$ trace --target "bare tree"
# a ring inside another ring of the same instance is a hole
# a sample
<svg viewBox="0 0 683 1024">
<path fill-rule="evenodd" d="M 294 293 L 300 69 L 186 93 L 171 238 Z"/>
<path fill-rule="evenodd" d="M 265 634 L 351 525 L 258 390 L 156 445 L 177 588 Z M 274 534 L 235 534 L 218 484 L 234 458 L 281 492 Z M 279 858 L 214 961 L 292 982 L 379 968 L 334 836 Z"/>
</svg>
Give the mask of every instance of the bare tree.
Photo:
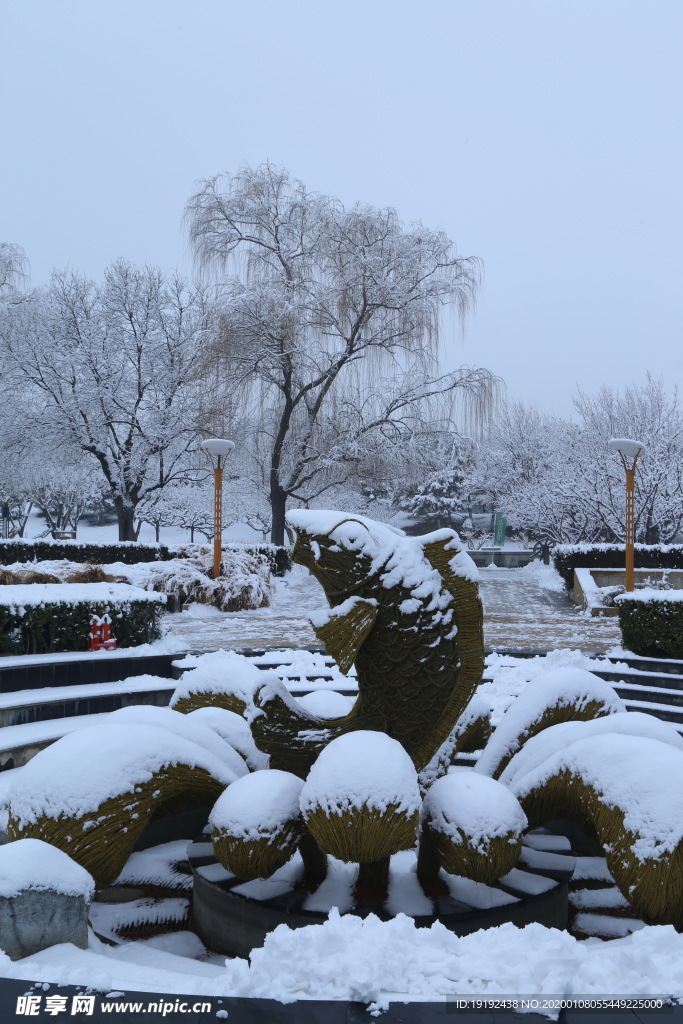
<svg viewBox="0 0 683 1024">
<path fill-rule="evenodd" d="M 0 298 L 9 298 L 13 293 L 15 288 L 27 280 L 27 260 L 24 250 L 18 245 L 14 243 L 0 242 Z"/>
<path fill-rule="evenodd" d="M 50 288 L 6 309 L 0 321 L 0 333 L 10 380 L 7 386 L 22 390 L 35 400 L 27 409 L 28 427 L 52 444 L 71 445 L 97 461 L 112 495 L 119 522 L 119 539 L 135 539 L 134 515 L 137 504 L 146 494 L 184 476 L 196 438 L 192 401 L 193 380 L 200 342 L 208 323 L 202 292 L 188 290 L 181 278 L 165 279 L 160 271 L 119 261 L 107 270 L 101 288 L 74 274 L 54 274 Z"/>
<path fill-rule="evenodd" d="M 333 465 L 340 467 L 349 456 L 348 445 L 331 446 L 333 420 L 327 413 L 333 403 L 340 407 L 350 387 L 391 372 L 410 384 L 403 395 L 392 393 L 383 414 L 375 401 L 365 402 L 367 415 L 354 425 L 356 440 L 405 419 L 406 410 L 435 393 L 448 393 L 467 385 L 478 397 L 491 394 L 494 379 L 485 371 L 460 370 L 442 377 L 434 377 L 441 313 L 444 304 L 454 303 L 463 314 L 473 297 L 479 276 L 479 261 L 458 257 L 448 236 L 419 225 L 405 230 L 395 211 L 358 205 L 348 210 L 332 198 L 309 193 L 303 184 L 270 164 L 208 179 L 187 205 L 186 220 L 199 266 L 220 278 L 221 333 L 217 356 L 228 391 L 241 395 L 242 404 L 260 424 L 260 440 L 267 443 L 269 496 L 272 513 L 272 541 L 283 543 L 287 499 L 309 500 L 334 478 Z M 240 276 L 225 277 L 233 268 Z"/>
</svg>

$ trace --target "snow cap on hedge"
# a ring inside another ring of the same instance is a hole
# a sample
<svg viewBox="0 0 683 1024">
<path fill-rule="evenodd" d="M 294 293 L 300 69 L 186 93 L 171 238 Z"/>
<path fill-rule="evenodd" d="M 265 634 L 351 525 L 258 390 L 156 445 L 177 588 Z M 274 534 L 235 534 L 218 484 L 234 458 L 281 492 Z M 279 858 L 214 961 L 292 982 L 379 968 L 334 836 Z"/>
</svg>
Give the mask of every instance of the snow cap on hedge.
<svg viewBox="0 0 683 1024">
<path fill-rule="evenodd" d="M 447 836 L 453 843 L 460 844 L 465 836 L 475 846 L 485 846 L 489 840 L 513 833 L 520 834 L 527 825 L 527 819 L 516 797 L 508 788 L 490 777 L 475 773 L 468 768 L 456 767 L 447 775 L 434 782 L 425 796 L 422 813 L 423 820 L 428 820 L 431 828 Z"/>
<path fill-rule="evenodd" d="M 301 809 L 305 815 L 319 809 L 330 815 L 364 807 L 384 812 L 392 805 L 398 813 L 410 816 L 419 809 L 421 802 L 415 767 L 410 757 L 399 742 L 380 732 L 361 730 L 341 735 L 330 742 L 321 752 L 311 769 L 301 794 Z"/>
<path fill-rule="evenodd" d="M 209 816 L 209 822 L 216 834 L 227 833 L 234 837 L 249 841 L 261 839 L 279 834 L 283 827 L 300 816 L 299 800 L 304 781 L 291 773 L 275 769 L 267 769 L 244 776 L 229 786 L 216 802 Z"/>
</svg>

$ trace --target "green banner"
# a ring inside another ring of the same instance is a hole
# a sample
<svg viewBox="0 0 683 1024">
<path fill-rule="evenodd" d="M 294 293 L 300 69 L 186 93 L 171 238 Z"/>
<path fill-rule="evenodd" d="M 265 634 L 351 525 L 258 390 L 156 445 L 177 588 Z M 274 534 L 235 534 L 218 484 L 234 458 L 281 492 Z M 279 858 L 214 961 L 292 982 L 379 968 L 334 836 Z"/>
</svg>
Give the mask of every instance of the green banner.
<svg viewBox="0 0 683 1024">
<path fill-rule="evenodd" d="M 504 546 L 507 526 L 507 519 L 501 512 L 495 512 L 494 529 L 494 547 L 500 547 Z"/>
</svg>

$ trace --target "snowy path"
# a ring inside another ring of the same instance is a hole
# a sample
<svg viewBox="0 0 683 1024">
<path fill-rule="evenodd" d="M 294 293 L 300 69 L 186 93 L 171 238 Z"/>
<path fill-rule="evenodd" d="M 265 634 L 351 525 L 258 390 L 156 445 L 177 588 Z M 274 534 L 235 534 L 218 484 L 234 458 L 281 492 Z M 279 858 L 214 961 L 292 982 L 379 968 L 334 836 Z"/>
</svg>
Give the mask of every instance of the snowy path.
<svg viewBox="0 0 683 1024">
<path fill-rule="evenodd" d="M 481 593 L 485 608 L 485 640 L 487 647 L 544 649 L 569 648 L 602 653 L 622 643 L 617 619 L 587 619 L 563 592 L 551 589 L 547 583 L 555 583 L 548 568 L 533 562 L 527 569 L 482 569 L 481 574 Z M 275 580 L 272 607 L 264 609 L 223 614 L 212 607 L 194 605 L 182 613 L 168 616 L 166 620 L 170 633 L 192 648 L 300 646 L 319 646 L 318 642 L 307 620 L 308 614 L 327 605 L 322 589 L 303 567 L 296 566 L 285 578 Z"/>
</svg>

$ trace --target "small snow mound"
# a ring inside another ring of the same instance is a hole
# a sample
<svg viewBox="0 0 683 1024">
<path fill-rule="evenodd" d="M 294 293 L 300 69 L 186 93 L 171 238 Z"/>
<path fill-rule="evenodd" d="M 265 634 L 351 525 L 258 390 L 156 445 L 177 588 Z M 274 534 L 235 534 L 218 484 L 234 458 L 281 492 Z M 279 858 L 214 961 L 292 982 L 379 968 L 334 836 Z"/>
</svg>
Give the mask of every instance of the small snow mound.
<svg viewBox="0 0 683 1024">
<path fill-rule="evenodd" d="M 0 896 L 8 898 L 16 896 L 25 890 L 38 891 L 47 890 L 74 896 L 83 896 L 89 903 L 94 894 L 95 884 L 91 875 L 64 852 L 41 840 L 32 838 L 23 838 L 0 847 Z"/>
<path fill-rule="evenodd" d="M 447 775 L 434 782 L 425 796 L 422 813 L 423 820 L 428 820 L 431 828 L 447 836 L 454 844 L 462 843 L 464 836 L 476 846 L 510 833 L 521 833 L 527 825 L 527 819 L 516 797 L 503 785 L 492 778 L 474 773 L 468 768 L 456 767 Z"/>
<path fill-rule="evenodd" d="M 299 800 L 304 781 L 291 773 L 275 769 L 268 769 L 247 775 L 233 783 L 219 798 L 209 815 L 209 823 L 216 832 L 238 836 L 247 841 L 260 839 L 280 832 L 283 826 L 300 815 Z"/>
<path fill-rule="evenodd" d="M 351 710 L 355 702 L 355 698 L 343 695 L 335 691 L 327 690 L 319 690 L 304 695 L 298 698 L 298 704 L 311 714 L 322 719 L 333 719 L 347 715 Z"/>
<path fill-rule="evenodd" d="M 557 707 L 557 712 L 575 710 L 577 717 L 591 704 L 599 705 L 604 715 L 627 711 L 625 705 L 610 686 L 598 677 L 584 669 L 567 666 L 542 673 L 534 679 L 509 707 L 474 768 L 477 773 L 494 776 L 512 755 L 516 753 L 541 720 L 547 711 Z"/>
<path fill-rule="evenodd" d="M 392 804 L 397 812 L 410 816 L 418 810 L 421 803 L 416 771 L 411 759 L 401 744 L 383 733 L 360 729 L 335 738 L 323 749 L 311 769 L 301 794 L 301 807 L 305 816 L 317 809 L 322 809 L 328 814 L 340 814 L 349 809 L 366 807 L 385 812 Z"/>
</svg>

